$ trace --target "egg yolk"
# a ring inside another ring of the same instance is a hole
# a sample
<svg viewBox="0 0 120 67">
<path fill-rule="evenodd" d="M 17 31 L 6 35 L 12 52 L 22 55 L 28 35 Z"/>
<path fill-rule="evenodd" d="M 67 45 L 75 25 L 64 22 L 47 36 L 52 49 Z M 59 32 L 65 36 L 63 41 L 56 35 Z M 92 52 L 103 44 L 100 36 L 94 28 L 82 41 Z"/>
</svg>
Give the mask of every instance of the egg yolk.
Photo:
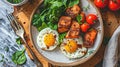
<svg viewBox="0 0 120 67">
<path fill-rule="evenodd" d="M 76 42 L 73 40 L 69 40 L 65 46 L 64 48 L 66 49 L 64 50 L 70 53 L 72 53 L 76 51 L 78 47 Z"/>
<path fill-rule="evenodd" d="M 47 47 L 53 46 L 55 42 L 55 38 L 53 34 L 51 33 L 47 34 L 46 34 L 44 38 L 44 43 L 45 43 Z"/>
</svg>

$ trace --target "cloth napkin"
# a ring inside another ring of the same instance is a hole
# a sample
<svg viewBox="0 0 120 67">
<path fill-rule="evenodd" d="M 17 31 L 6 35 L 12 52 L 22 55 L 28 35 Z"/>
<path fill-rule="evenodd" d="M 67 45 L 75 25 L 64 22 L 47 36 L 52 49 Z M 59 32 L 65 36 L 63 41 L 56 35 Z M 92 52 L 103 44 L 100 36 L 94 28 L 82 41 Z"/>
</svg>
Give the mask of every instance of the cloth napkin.
<svg viewBox="0 0 120 67">
<path fill-rule="evenodd" d="M 103 62 L 103 67 L 120 67 L 120 26 L 119 26 L 114 33 L 111 38 L 109 42 L 108 43 L 108 44 L 105 50 Z"/>
<path fill-rule="evenodd" d="M 7 4 L 4 2 L 3 1 L 5 0 L 0 0 L 0 67 L 17 67 L 17 65 L 13 63 L 12 59 L 11 58 L 13 53 L 18 50 L 21 50 L 25 47 L 22 45 L 18 45 L 16 42 L 16 38 L 18 38 L 14 32 L 10 24 L 10 23 L 6 17 L 6 14 L 12 13 L 14 11 L 13 6 L 11 6 Z M 36 66 L 31 60 L 25 51 L 25 54 L 27 58 L 27 60 L 25 64 L 19 66 L 22 67 L 36 67 Z"/>
</svg>

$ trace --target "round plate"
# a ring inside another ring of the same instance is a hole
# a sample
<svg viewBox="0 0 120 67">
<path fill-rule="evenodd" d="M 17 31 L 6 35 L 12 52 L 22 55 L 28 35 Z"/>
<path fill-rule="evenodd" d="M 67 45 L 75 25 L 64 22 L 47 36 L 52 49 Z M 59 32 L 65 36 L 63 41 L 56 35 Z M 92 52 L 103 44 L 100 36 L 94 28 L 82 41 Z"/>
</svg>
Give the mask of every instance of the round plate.
<svg viewBox="0 0 120 67">
<path fill-rule="evenodd" d="M 93 3 L 89 0 L 80 0 L 81 4 L 80 3 L 81 7 L 85 13 L 86 15 L 91 14 L 89 13 L 96 14 L 98 16 L 98 20 L 100 20 L 95 24 L 94 29 L 95 27 L 98 31 L 98 33 L 93 47 L 88 49 L 88 50 L 87 54 L 83 57 L 78 59 L 73 59 L 75 60 L 71 59 L 68 58 L 62 54 L 59 47 L 58 47 L 54 50 L 50 52 L 42 50 L 40 48 L 37 43 L 37 36 L 39 32 L 37 30 L 33 25 L 32 27 L 32 23 L 30 27 L 31 35 L 31 41 L 32 39 L 34 46 L 35 44 L 36 49 L 38 50 L 41 55 L 42 56 L 49 62 L 55 65 L 62 66 L 72 66 L 80 64 L 85 62 L 95 55 L 95 54 L 98 50 L 102 42 L 103 38 L 103 32 L 104 34 L 103 29 L 103 24 L 102 20 L 101 15 Z"/>
</svg>

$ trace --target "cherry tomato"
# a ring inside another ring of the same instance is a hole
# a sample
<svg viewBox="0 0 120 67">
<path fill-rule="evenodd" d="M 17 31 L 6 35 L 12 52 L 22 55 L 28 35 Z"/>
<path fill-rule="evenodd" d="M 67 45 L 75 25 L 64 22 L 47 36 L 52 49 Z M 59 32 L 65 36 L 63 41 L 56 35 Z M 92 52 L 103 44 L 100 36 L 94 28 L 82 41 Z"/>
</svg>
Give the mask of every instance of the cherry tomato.
<svg viewBox="0 0 120 67">
<path fill-rule="evenodd" d="M 99 8 L 103 8 L 107 6 L 109 1 L 110 0 L 94 0 L 94 4 Z"/>
<path fill-rule="evenodd" d="M 117 2 L 120 6 L 120 0 L 117 0 Z"/>
<path fill-rule="evenodd" d="M 90 23 L 88 24 L 93 25 L 97 20 L 98 19 L 96 15 L 94 14 L 89 14 L 86 18 L 87 23 Z"/>
<path fill-rule="evenodd" d="M 81 26 L 81 31 L 83 32 L 87 32 L 90 27 L 91 26 L 87 23 L 83 23 Z"/>
<path fill-rule="evenodd" d="M 120 4 L 118 2 L 120 1 L 118 0 L 115 1 L 111 0 L 109 2 L 109 9 L 113 11 L 116 11 L 120 9 Z"/>
</svg>

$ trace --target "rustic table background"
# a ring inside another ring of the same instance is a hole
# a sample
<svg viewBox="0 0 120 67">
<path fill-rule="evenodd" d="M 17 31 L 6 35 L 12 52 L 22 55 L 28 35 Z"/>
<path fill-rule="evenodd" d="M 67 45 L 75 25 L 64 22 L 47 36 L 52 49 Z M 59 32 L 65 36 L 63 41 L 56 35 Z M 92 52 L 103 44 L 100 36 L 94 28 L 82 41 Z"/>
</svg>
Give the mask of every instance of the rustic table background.
<svg viewBox="0 0 120 67">
<path fill-rule="evenodd" d="M 113 12 L 108 9 L 108 8 L 104 8 L 106 9 L 98 10 L 101 12 L 104 24 L 104 39 L 102 45 L 99 50 L 91 59 L 84 63 L 80 65 L 77 66 L 80 67 L 78 66 L 84 67 L 93 67 L 97 64 L 103 59 L 105 47 L 106 47 L 107 42 L 112 35 L 115 30 L 120 24 L 120 10 L 116 12 Z M 36 55 L 40 61 L 41 63 L 42 61 L 43 66 L 46 67 L 50 67 L 51 65 L 43 58 L 41 56 L 37 50 L 36 50 L 34 46 L 31 42 L 29 37 L 30 35 L 29 27 L 30 25 L 30 21 L 31 15 L 37 8 L 41 2 L 40 0 L 30 0 L 33 2 L 28 2 L 28 3 L 22 6 L 16 7 L 15 6 L 15 10 L 14 14 L 16 17 L 20 22 L 23 26 L 26 32 L 26 35 L 25 33 L 27 41 L 30 47 L 32 48 L 33 52 L 35 52 Z M 32 60 L 32 57 L 29 52 L 28 50 L 28 53 Z M 58 66 L 53 66 L 56 67 Z"/>
</svg>

